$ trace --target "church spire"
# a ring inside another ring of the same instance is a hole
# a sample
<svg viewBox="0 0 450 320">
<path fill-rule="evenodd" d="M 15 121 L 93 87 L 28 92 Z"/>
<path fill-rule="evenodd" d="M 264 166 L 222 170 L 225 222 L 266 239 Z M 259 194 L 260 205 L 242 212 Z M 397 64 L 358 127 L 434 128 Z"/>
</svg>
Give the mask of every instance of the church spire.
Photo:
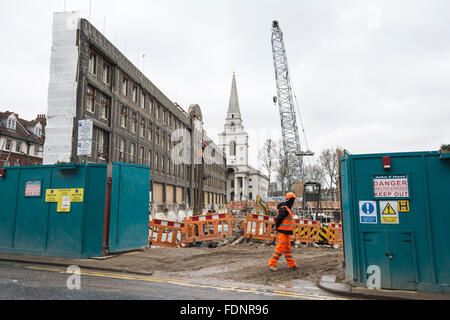
<svg viewBox="0 0 450 320">
<path fill-rule="evenodd" d="M 236 81 L 235 73 L 233 71 L 232 84 L 230 96 L 229 106 L 227 114 L 227 118 L 236 118 L 241 119 L 240 110 L 238 96 L 237 92 Z"/>
</svg>

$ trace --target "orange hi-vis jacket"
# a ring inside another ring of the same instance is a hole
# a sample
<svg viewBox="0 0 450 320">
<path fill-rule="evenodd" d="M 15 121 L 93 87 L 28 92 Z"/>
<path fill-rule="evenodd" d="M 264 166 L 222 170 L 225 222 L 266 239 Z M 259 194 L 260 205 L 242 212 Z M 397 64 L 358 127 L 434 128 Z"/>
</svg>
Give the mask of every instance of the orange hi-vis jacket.
<svg viewBox="0 0 450 320">
<path fill-rule="evenodd" d="M 283 220 L 277 229 L 277 230 L 286 231 L 292 233 L 294 228 L 293 227 L 293 212 L 290 208 L 286 206 L 281 206 L 280 209 L 284 207 L 288 212 L 290 214 L 285 218 Z"/>
</svg>

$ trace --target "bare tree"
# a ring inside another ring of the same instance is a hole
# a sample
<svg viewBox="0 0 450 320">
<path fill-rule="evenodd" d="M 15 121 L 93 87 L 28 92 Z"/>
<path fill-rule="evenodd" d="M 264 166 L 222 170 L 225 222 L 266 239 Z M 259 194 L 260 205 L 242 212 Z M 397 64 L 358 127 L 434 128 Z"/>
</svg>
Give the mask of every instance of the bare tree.
<svg viewBox="0 0 450 320">
<path fill-rule="evenodd" d="M 278 149 L 278 162 L 277 171 L 278 181 L 280 182 L 281 186 L 281 191 L 283 195 L 286 193 L 286 188 L 287 183 L 286 181 L 287 175 L 286 160 L 283 145 L 280 141 L 280 143 L 278 143 L 279 148 Z"/>
<path fill-rule="evenodd" d="M 337 155 L 335 150 L 331 149 L 326 149 L 322 151 L 319 157 L 319 162 L 322 169 L 325 175 L 324 180 L 330 190 L 337 190 L 339 181 L 338 170 L 338 160 Z M 337 192 L 335 197 L 334 195 L 334 199 L 337 199 Z"/>
<path fill-rule="evenodd" d="M 316 163 L 311 163 L 313 164 L 306 165 L 304 169 L 305 173 L 305 177 L 306 181 L 312 181 L 322 183 L 324 180 L 325 174 L 320 164 Z"/>
<path fill-rule="evenodd" d="M 270 186 L 272 174 L 276 169 L 277 167 L 277 163 L 278 157 L 276 144 L 273 140 L 269 139 L 267 139 L 262 148 L 259 152 L 258 157 L 259 161 L 260 161 L 262 166 L 265 170 L 269 179 L 269 196 L 270 194 Z"/>
</svg>

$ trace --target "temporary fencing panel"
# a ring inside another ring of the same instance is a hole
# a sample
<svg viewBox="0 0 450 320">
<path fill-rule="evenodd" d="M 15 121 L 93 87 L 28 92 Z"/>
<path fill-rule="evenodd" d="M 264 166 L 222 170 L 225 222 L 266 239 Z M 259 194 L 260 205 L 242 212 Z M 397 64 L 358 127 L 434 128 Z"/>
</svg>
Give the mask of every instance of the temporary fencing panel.
<svg viewBox="0 0 450 320">
<path fill-rule="evenodd" d="M 319 236 L 318 243 L 321 244 L 328 244 L 329 242 L 329 230 L 327 224 L 319 224 L 318 231 L 318 238 Z"/>
<path fill-rule="evenodd" d="M 246 238 L 258 239 L 263 240 L 271 240 L 275 239 L 276 234 L 275 225 L 275 217 L 267 216 L 265 215 L 249 214 L 243 224 L 244 236 Z"/>
<path fill-rule="evenodd" d="M 304 220 L 294 219 L 294 239 L 303 243 L 310 243 L 319 241 L 319 228 L 320 226 L 318 221 L 310 220 Z"/>
<path fill-rule="evenodd" d="M 343 243 L 342 230 L 342 225 L 339 223 L 330 223 L 327 225 L 328 229 L 328 243 L 331 245 L 342 245 Z"/>
<path fill-rule="evenodd" d="M 176 247 L 182 242 L 184 234 L 184 224 L 176 222 L 157 219 L 149 220 L 149 237 L 148 241 L 150 246 Z"/>
<path fill-rule="evenodd" d="M 185 226 L 186 242 L 189 243 L 195 241 L 200 241 L 213 240 L 226 238 L 232 236 L 232 222 L 234 218 L 232 214 L 218 213 L 212 213 L 204 215 L 197 216 L 193 216 L 185 220 Z"/>
</svg>

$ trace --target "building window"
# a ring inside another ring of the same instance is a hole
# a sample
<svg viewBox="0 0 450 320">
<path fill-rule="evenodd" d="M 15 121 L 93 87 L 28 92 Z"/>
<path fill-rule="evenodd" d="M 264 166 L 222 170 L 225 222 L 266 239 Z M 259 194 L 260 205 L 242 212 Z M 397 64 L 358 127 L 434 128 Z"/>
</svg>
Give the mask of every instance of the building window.
<svg viewBox="0 0 450 320">
<path fill-rule="evenodd" d="M 155 152 L 154 167 L 155 170 L 158 171 L 159 171 L 159 154 Z"/>
<path fill-rule="evenodd" d="M 131 125 L 131 131 L 132 133 L 136 133 L 136 128 L 137 122 L 136 113 L 133 112 L 132 114 Z"/>
<path fill-rule="evenodd" d="M 156 128 L 155 133 L 156 137 L 155 135 L 155 141 L 156 145 L 160 145 L 160 129 L 158 128 Z"/>
<path fill-rule="evenodd" d="M 233 123 L 231 123 L 230 128 L 233 133 L 235 130 L 235 124 Z"/>
<path fill-rule="evenodd" d="M 10 116 L 7 121 L 7 128 L 11 130 L 15 130 L 16 128 L 16 122 L 17 122 L 15 117 L 14 116 Z"/>
<path fill-rule="evenodd" d="M 100 113 L 100 117 L 104 119 L 108 119 L 109 117 L 110 102 L 110 98 L 102 94 L 101 97 Z"/>
<path fill-rule="evenodd" d="M 133 87 L 132 96 L 133 102 L 137 103 L 138 95 L 138 87 L 134 86 Z"/>
<path fill-rule="evenodd" d="M 35 125 L 35 129 L 34 132 L 36 136 L 41 137 L 42 135 L 42 128 L 37 125 L 36 127 Z"/>
<path fill-rule="evenodd" d="M 134 162 L 133 163 L 135 162 L 135 145 L 134 143 L 130 143 L 130 162 Z"/>
<path fill-rule="evenodd" d="M 235 156 L 236 154 L 236 145 L 235 141 L 231 141 L 230 144 L 230 154 L 231 156 Z"/>
<path fill-rule="evenodd" d="M 12 142 L 12 140 L 11 139 L 7 139 L 5 145 L 5 150 L 11 150 Z"/>
<path fill-rule="evenodd" d="M 147 96 L 144 92 L 141 92 L 140 99 L 140 107 L 144 109 L 146 104 Z"/>
<path fill-rule="evenodd" d="M 140 125 L 140 137 L 144 139 L 145 139 L 145 121 L 146 120 L 142 119 Z"/>
<path fill-rule="evenodd" d="M 128 112 L 126 107 L 122 107 L 120 114 L 120 126 L 123 128 L 127 128 L 127 114 Z"/>
<path fill-rule="evenodd" d="M 110 83 L 111 85 L 111 66 L 109 64 L 104 61 L 103 63 L 103 67 L 102 78 L 104 83 L 109 85 Z"/>
<path fill-rule="evenodd" d="M 97 59 L 97 55 L 95 53 L 91 52 L 89 56 L 89 72 L 93 74 L 94 75 L 96 75 Z"/>
<path fill-rule="evenodd" d="M 162 112 L 162 108 L 159 104 L 158 106 L 157 119 L 160 120 L 161 120 L 163 116 Z"/>
<path fill-rule="evenodd" d="M 108 153 L 108 134 L 106 131 L 99 129 L 98 130 L 98 138 L 97 145 L 98 155 L 103 158 L 105 158 L 107 153 Z"/>
<path fill-rule="evenodd" d="M 149 123 L 148 130 L 148 140 L 151 141 L 152 141 L 152 125 L 153 124 Z"/>
<path fill-rule="evenodd" d="M 119 146 L 119 159 L 120 161 L 124 161 L 125 159 L 125 141 L 124 139 L 120 139 Z"/>
<path fill-rule="evenodd" d="M 128 96 L 128 79 L 125 77 L 123 77 L 122 86 L 122 95 L 124 96 Z"/>
<path fill-rule="evenodd" d="M 87 88 L 87 97 L 86 110 L 89 112 L 94 113 L 95 111 L 95 89 L 89 86 Z"/>
<path fill-rule="evenodd" d="M 39 146 L 38 145 L 34 145 L 34 156 L 38 156 L 39 154 Z"/>
<path fill-rule="evenodd" d="M 16 145 L 16 152 L 20 152 L 21 150 L 21 142 L 18 142 L 17 140 Z"/>
<path fill-rule="evenodd" d="M 144 154 L 145 152 L 144 147 L 140 147 L 139 158 L 139 164 L 144 165 Z"/>
</svg>

